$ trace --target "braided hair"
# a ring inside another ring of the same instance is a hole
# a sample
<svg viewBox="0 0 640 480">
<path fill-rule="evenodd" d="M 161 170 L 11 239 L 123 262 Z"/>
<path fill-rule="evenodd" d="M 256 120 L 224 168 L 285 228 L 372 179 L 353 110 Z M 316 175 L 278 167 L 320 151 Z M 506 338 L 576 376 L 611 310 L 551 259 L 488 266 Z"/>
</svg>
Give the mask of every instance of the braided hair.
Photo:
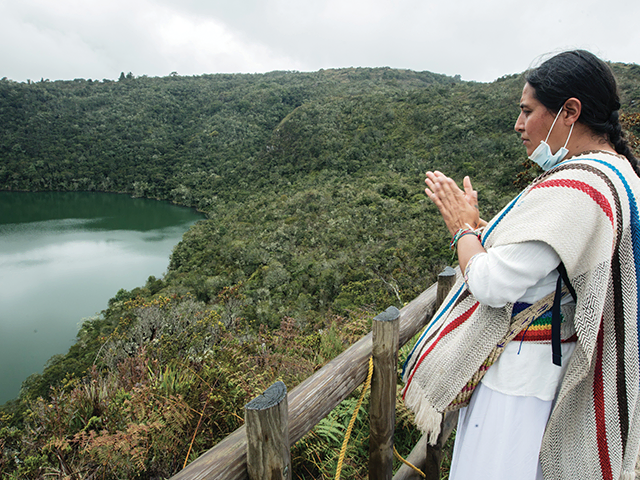
<svg viewBox="0 0 640 480">
<path fill-rule="evenodd" d="M 527 72 L 525 78 L 534 90 L 536 99 L 551 111 L 558 112 L 568 99 L 574 97 L 580 100 L 582 108 L 578 121 L 589 128 L 596 134 L 604 137 L 613 145 L 617 153 L 625 156 L 631 164 L 638 176 L 640 176 L 640 167 L 624 135 L 619 119 L 620 102 L 615 78 L 609 66 L 593 54 L 583 50 L 575 50 L 561 53 L 547 60 L 537 67 Z"/>
</svg>

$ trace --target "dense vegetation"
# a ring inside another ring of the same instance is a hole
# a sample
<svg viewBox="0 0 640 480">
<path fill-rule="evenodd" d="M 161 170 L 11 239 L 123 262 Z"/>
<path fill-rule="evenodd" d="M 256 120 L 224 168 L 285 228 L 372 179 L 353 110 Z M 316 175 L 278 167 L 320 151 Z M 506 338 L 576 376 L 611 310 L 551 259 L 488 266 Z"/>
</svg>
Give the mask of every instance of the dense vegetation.
<svg viewBox="0 0 640 480">
<path fill-rule="evenodd" d="M 0 80 L 0 188 L 8 190 L 81 190 L 115 192 L 168 200 L 205 211 L 208 218 L 192 227 L 173 251 L 167 275 L 130 291 L 119 290 L 100 317 L 85 322 L 68 354 L 52 357 L 42 374 L 27 378 L 19 398 L 3 407 L 0 422 L 0 469 L 6 478 L 72 477 L 157 478 L 169 476 L 241 424 L 244 404 L 279 378 L 291 388 L 367 331 L 373 316 L 390 305 L 402 306 L 431 284 L 439 270 L 451 260 L 446 229 L 422 192 L 424 170 L 439 169 L 459 180 L 468 173 L 479 192 L 483 217 L 490 218 L 519 188 L 513 181 L 524 181 L 536 172 L 523 164 L 526 157 L 513 128 L 523 81 L 517 74 L 488 84 L 472 83 L 426 72 L 357 68 L 306 73 L 276 72 L 260 75 L 215 75 L 155 78 L 123 76 L 116 82 L 83 80 L 27 83 Z M 296 478 L 321 478 L 335 471 L 335 450 L 353 399 L 348 399 L 293 449 Z M 640 136 L 640 65 L 615 65 L 629 134 Z M 357 455 L 366 451 L 367 425 L 363 414 L 345 475 L 365 476 Z M 400 410 L 396 443 L 406 448 L 417 439 L 409 414 Z"/>
</svg>

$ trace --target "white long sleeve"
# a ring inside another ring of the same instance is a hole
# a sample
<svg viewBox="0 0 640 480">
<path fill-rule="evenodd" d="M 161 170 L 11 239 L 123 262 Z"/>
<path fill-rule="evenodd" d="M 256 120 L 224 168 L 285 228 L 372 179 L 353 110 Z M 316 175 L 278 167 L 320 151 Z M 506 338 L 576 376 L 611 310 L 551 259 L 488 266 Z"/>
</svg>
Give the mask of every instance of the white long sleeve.
<svg viewBox="0 0 640 480">
<path fill-rule="evenodd" d="M 465 272 L 465 276 L 470 290 L 479 302 L 494 307 L 501 307 L 510 302 L 522 301 L 532 303 L 554 291 L 558 273 L 556 269 L 561 260 L 554 250 L 546 243 L 537 241 L 531 241 L 522 243 L 500 246 L 489 249 L 486 253 L 477 254 L 470 261 Z"/>
</svg>

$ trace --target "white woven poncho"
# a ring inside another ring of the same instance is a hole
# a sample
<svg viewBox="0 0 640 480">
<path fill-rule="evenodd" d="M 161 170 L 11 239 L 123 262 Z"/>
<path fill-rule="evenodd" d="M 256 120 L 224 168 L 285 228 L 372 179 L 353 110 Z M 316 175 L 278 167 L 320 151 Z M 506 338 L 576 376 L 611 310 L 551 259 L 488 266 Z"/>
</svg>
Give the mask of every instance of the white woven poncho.
<svg viewBox="0 0 640 480">
<path fill-rule="evenodd" d="M 638 334 L 638 280 L 640 276 L 640 219 L 636 199 L 640 191 L 640 181 L 626 159 L 602 152 L 585 154 L 562 163 L 537 179 L 486 226 L 482 240 L 486 248 L 528 241 L 543 241 L 556 250 L 578 295 L 574 321 L 578 339 L 547 425 L 541 448 L 540 459 L 545 479 L 635 479 L 634 469 L 640 443 L 640 376 Z M 437 437 L 442 411 L 456 407 L 451 405 L 506 332 L 511 320 L 512 305 L 494 308 L 479 304 L 460 279 L 416 345 L 405 365 L 404 401 L 416 414 L 417 426 L 431 434 L 432 442 Z"/>
</svg>

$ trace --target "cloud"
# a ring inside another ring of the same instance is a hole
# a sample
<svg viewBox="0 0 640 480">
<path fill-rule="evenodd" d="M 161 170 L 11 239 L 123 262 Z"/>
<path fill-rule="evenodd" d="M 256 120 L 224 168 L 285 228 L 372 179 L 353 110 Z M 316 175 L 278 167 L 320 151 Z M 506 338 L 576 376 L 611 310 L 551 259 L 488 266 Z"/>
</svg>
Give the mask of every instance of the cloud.
<svg viewBox="0 0 640 480">
<path fill-rule="evenodd" d="M 145 57 L 141 54 L 148 48 L 144 38 L 133 20 L 137 15 L 135 9 L 131 15 L 125 15 L 124 1 L 102 4 L 64 0 L 56 3 L 38 0 L 26 0 L 16 3 L 2 2 L 0 9 L 0 41 L 13 46 L 10 53 L 2 50 L 2 70 L 11 69 L 8 73 L 0 72 L 11 78 L 18 76 L 20 80 L 27 78 L 37 79 L 41 77 L 62 78 L 113 77 L 117 66 L 135 62 Z"/>
<path fill-rule="evenodd" d="M 637 61 L 639 54 L 635 52 L 633 39 L 640 39 L 633 24 L 640 13 L 640 3 L 635 0 L 611 0 L 606 9 L 594 0 L 540 0 L 534 3 L 517 3 L 506 0 L 457 0 L 448 2 L 428 0 L 252 0 L 220 3 L 203 0 L 163 0 L 164 4 L 203 16 L 215 17 L 241 38 L 268 46 L 271 51 L 293 59 L 306 70 L 351 66 L 386 66 L 434 71 L 451 75 L 458 73 L 467 79 L 489 81 L 505 74 L 520 72 L 527 68 L 536 57 L 547 52 L 579 47 L 592 49 L 598 53 L 611 50 L 617 54 L 613 60 Z"/>
<path fill-rule="evenodd" d="M 431 0 L 239 0 L 233 1 L 191 0 L 114 0 L 107 2 L 92 0 L 0 0 L 0 41 L 12 47 L 0 50 L 0 75 L 19 80 L 46 78 L 117 78 L 122 71 L 139 75 L 162 76 L 175 71 L 183 75 L 223 72 L 263 72 L 273 70 L 313 70 L 353 66 L 386 66 L 461 75 L 463 79 L 490 81 L 502 75 L 524 71 L 536 57 L 547 52 L 576 47 L 587 48 L 609 60 L 637 63 L 640 59 L 640 31 L 635 24 L 640 16 L 640 3 L 635 0 L 610 0 L 606 8 L 594 0 L 540 0 L 534 3 L 518 3 L 507 0 L 458 0 L 446 2 Z"/>
<path fill-rule="evenodd" d="M 178 12 L 167 7 L 157 8 L 147 15 L 150 35 L 154 38 L 158 53 L 161 55 L 167 66 L 173 66 L 176 72 L 194 74 L 220 72 L 262 72 L 275 69 L 295 69 L 299 66 L 297 61 L 291 58 L 273 53 L 267 45 L 244 39 L 225 26 L 222 22 L 214 18 L 201 17 L 187 12 Z M 193 70 L 195 65 L 199 67 L 198 71 Z"/>
<path fill-rule="evenodd" d="M 98 2 L 24 0 L 16 4 L 0 3 L 0 41 L 16 47 L 0 52 L 0 75 L 18 80 L 48 78 L 117 78 L 122 71 L 140 75 L 161 76 L 176 71 L 182 74 L 198 74 L 216 72 L 255 72 L 276 69 L 296 69 L 299 65 L 295 60 L 283 55 L 273 54 L 265 44 L 243 39 L 215 18 L 198 16 L 187 11 L 175 10 L 165 5 L 145 0 Z"/>
</svg>

